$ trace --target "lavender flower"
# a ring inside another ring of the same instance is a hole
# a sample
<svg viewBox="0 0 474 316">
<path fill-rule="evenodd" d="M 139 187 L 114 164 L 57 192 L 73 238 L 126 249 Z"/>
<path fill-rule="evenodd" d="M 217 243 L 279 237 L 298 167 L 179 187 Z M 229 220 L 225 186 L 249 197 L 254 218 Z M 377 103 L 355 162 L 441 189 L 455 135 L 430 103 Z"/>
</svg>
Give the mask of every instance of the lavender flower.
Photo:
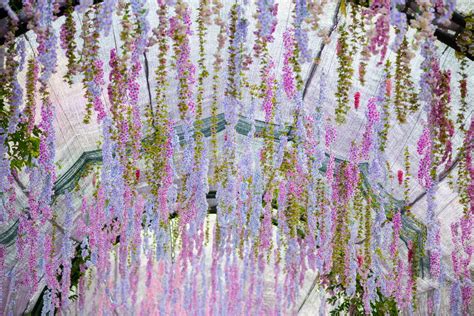
<svg viewBox="0 0 474 316">
<path fill-rule="evenodd" d="M 407 31 L 407 18 L 404 12 L 399 11 L 399 8 L 405 7 L 406 0 L 395 0 L 391 1 L 390 18 L 391 25 L 396 28 L 396 35 L 394 40 L 390 48 L 394 51 L 397 52 Z"/>
<path fill-rule="evenodd" d="M 113 20 L 113 13 L 115 9 L 117 2 L 117 0 L 104 0 L 102 4 L 101 3 L 99 18 L 100 16 L 99 23 L 99 27 L 98 25 L 99 30 L 103 32 L 105 36 L 109 35 Z"/>
<path fill-rule="evenodd" d="M 456 316 L 461 316 L 463 307 L 462 300 L 462 296 L 460 283 L 459 281 L 455 281 L 451 286 L 450 303 L 451 308 L 450 306 L 451 315 Z"/>
<path fill-rule="evenodd" d="M 303 24 L 306 18 L 308 17 L 309 13 L 307 9 L 307 4 L 306 0 L 296 0 L 295 14 L 294 28 L 295 26 L 295 36 L 297 44 L 298 49 L 300 52 L 299 60 L 302 64 L 311 60 L 311 52 L 308 47 L 308 35 L 306 31 L 303 27 Z"/>
<path fill-rule="evenodd" d="M 354 221 L 350 224 L 350 236 L 349 241 L 346 248 L 345 261 L 345 273 L 346 281 L 347 285 L 346 290 L 347 295 L 350 296 L 354 295 L 356 290 L 357 261 L 356 256 L 356 240 L 358 233 L 358 222 Z"/>
<path fill-rule="evenodd" d="M 257 17 L 259 30 L 257 34 L 266 40 L 271 42 L 273 39 L 272 35 L 275 29 L 277 22 L 276 16 L 278 7 L 278 4 L 275 4 L 273 0 L 260 0 L 256 2 L 257 8 Z"/>
</svg>

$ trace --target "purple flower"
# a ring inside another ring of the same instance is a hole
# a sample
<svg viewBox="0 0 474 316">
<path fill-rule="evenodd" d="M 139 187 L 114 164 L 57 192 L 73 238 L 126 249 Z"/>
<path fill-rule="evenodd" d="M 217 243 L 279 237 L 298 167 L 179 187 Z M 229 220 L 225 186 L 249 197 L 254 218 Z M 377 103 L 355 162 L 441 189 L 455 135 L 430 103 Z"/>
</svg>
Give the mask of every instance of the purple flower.
<svg viewBox="0 0 474 316">
<path fill-rule="evenodd" d="M 296 0 L 295 12 L 296 12 L 294 24 L 295 30 L 295 37 L 297 44 L 298 49 L 300 52 L 299 60 L 302 64 L 311 60 L 311 52 L 308 47 L 308 36 L 307 32 L 303 27 L 304 21 L 308 16 L 309 14 L 306 0 Z"/>
<path fill-rule="evenodd" d="M 276 17 L 278 9 L 278 4 L 271 0 L 258 0 L 256 4 L 257 6 L 257 14 L 258 24 L 257 35 L 261 37 L 266 41 L 271 42 L 273 41 L 273 33 L 278 21 Z"/>
<path fill-rule="evenodd" d="M 103 32 L 105 36 L 108 36 L 112 25 L 113 13 L 115 9 L 116 3 L 117 5 L 117 0 L 104 0 L 101 5 L 100 10 L 100 14 L 98 15 L 99 19 L 99 27 L 98 25 L 99 30 Z"/>
<path fill-rule="evenodd" d="M 293 69 L 291 63 L 291 58 L 293 58 L 295 54 L 295 47 L 294 30 L 289 29 L 284 32 L 283 36 L 284 48 L 285 50 L 284 55 L 283 78 L 283 86 L 288 99 L 292 100 L 295 95 L 296 91 L 295 82 L 295 77 L 293 73 Z"/>
</svg>

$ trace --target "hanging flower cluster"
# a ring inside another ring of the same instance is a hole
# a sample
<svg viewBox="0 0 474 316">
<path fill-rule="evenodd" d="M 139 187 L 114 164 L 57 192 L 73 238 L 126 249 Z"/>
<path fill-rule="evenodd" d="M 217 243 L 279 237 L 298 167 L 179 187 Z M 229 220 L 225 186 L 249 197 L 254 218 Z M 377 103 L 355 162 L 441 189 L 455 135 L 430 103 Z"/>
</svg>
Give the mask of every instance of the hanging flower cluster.
<svg viewBox="0 0 474 316">
<path fill-rule="evenodd" d="M 405 37 L 408 27 L 407 22 L 407 16 L 405 12 L 403 12 L 403 7 L 405 4 L 405 0 L 395 0 L 390 2 L 391 7 L 390 10 L 390 24 L 394 26 L 396 35 L 391 47 L 392 51 L 398 51 L 399 48 L 402 42 Z"/>
<path fill-rule="evenodd" d="M 222 54 L 225 44 L 225 24 L 221 17 L 218 14 L 215 20 L 215 24 L 219 27 L 219 31 L 217 37 L 217 43 L 218 43 L 215 54 L 214 53 L 213 70 L 212 68 L 214 74 L 212 78 L 213 82 L 212 87 L 211 120 L 211 144 L 212 152 L 211 156 L 213 161 L 218 161 L 217 136 L 217 117 L 218 113 L 219 93 L 219 74 L 222 68 L 223 59 Z M 213 181 L 211 178 L 210 180 L 212 183 Z"/>
<path fill-rule="evenodd" d="M 462 218 L 458 221 L 451 224 L 451 229 L 452 241 L 454 245 L 454 249 L 451 254 L 451 258 L 454 272 L 455 280 L 452 285 L 450 301 L 451 305 L 451 311 L 454 313 L 469 313 L 469 302 L 471 302 L 473 296 L 472 287 L 469 283 L 469 265 L 474 251 L 473 246 L 469 244 L 472 237 L 473 224 L 472 217 L 467 216 Z"/>
<path fill-rule="evenodd" d="M 381 84 L 379 88 L 378 95 L 378 100 L 382 103 L 381 120 L 383 124 L 383 128 L 379 131 L 380 137 L 380 151 L 385 151 L 386 144 L 388 139 L 388 135 L 390 130 L 390 111 L 392 87 L 391 63 L 387 59 L 384 69 L 384 73 Z"/>
<path fill-rule="evenodd" d="M 174 41 L 173 45 L 177 70 L 178 90 L 179 102 L 178 107 L 180 111 L 181 119 L 190 119 L 190 115 L 193 115 L 195 108 L 195 104 L 192 100 L 193 88 L 195 81 L 195 66 L 190 61 L 190 51 L 189 36 L 192 35 L 191 24 L 190 10 L 184 2 L 178 2 L 176 8 L 176 16 L 171 18 L 170 21 L 169 35 Z"/>
<path fill-rule="evenodd" d="M 441 71 L 435 48 L 434 41 L 430 28 L 426 28 L 426 38 L 422 44 L 421 53 L 424 58 L 421 66 L 424 71 L 420 79 L 420 100 L 423 102 L 428 124 L 418 142 L 417 152 L 422 156 L 419 164 L 418 177 L 420 184 L 426 189 L 427 203 L 426 219 L 427 227 L 427 236 L 425 247 L 429 255 L 431 277 L 439 283 L 428 303 L 428 308 L 435 313 L 439 313 L 441 301 L 440 288 L 444 285 L 446 272 L 441 257 L 442 257 L 440 224 L 436 214 L 436 206 L 435 195 L 438 188 L 438 180 L 437 167 L 445 163 L 449 166 L 451 162 L 452 145 L 451 140 L 454 129 L 454 125 L 450 118 L 449 108 L 450 96 L 450 73 Z M 432 15 L 428 13 L 423 19 L 432 19 Z M 428 68 L 433 70 L 433 75 L 427 73 Z"/>
<path fill-rule="evenodd" d="M 335 313 L 395 314 L 416 312 L 417 281 L 428 260 L 430 276 L 437 284 L 428 308 L 439 312 L 442 286 L 450 286 L 450 306 L 452 314 L 469 314 L 468 304 L 473 298 L 469 267 L 473 256 L 474 173 L 473 160 L 474 118 L 468 123 L 467 61 L 461 61 L 460 108 L 455 124 L 451 117 L 451 72 L 442 69 L 435 47 L 433 20 L 448 22 L 454 2 L 419 1 L 410 26 L 415 27 L 415 43 L 410 42 L 404 1 L 350 1 L 350 22 L 338 26 L 336 92 L 331 95 L 325 70 L 321 70 L 317 100 L 313 105 L 305 97 L 304 64 L 314 58 L 310 44 L 311 32 L 325 36 L 333 31 L 320 30 L 319 20 L 327 1 L 297 0 L 280 35 L 278 3 L 272 0 L 257 0 L 252 25 L 247 1 L 226 7 L 220 1 L 200 0 L 196 9 L 187 2 L 159 0 L 155 19 L 150 19 L 146 0 L 81 1 L 77 9 L 69 4 L 61 11 L 53 0 L 24 1 L 24 11 L 36 36 L 38 56 L 25 59 L 25 42 L 14 38 L 16 27 L 13 11 L 7 10 L 14 22 L 6 40 L 6 67 L 2 71 L 6 84 L 1 86 L 0 164 L 1 224 L 18 219 L 15 260 L 24 264 L 8 273 L 8 249 L 0 244 L 0 287 L 8 277 L 13 298 L 19 289 L 29 296 L 37 292 L 44 279 L 42 314 L 67 313 L 73 308 L 92 314 L 273 315 L 296 313 L 309 272 L 317 275 L 316 284 L 326 292 L 320 312 L 327 315 L 328 302 Z M 72 190 L 59 196 L 56 178 L 55 106 L 50 95 L 49 81 L 56 70 L 57 36 L 67 62 L 64 80 L 70 84 L 81 77 L 85 101 L 85 123 L 90 123 L 94 111 L 102 131 L 102 164 L 81 178 L 88 190 Z M 440 179 L 437 171 L 453 169 L 456 161 L 458 172 L 456 185 L 465 214 L 450 225 L 453 248 L 450 266 L 443 259 L 436 195 Z M 419 110 L 419 104 L 424 106 L 423 131 L 417 138 L 416 153 L 403 152 L 404 166 L 393 169 L 385 151 L 391 137 L 393 111 L 401 125 Z M 360 57 L 359 82 L 364 85 L 366 67 L 376 54 L 385 65 L 377 90 L 368 93 L 355 90 L 353 61 Z M 426 193 L 427 208 L 423 226 L 411 211 L 411 156 L 420 158 L 416 178 Z M 338 147 L 347 138 L 334 123 L 345 124 L 349 111 L 364 110 L 360 131 L 350 143 L 345 158 Z M 411 75 L 411 61 L 419 45 L 423 59 L 419 90 Z M 114 17 L 115 47 L 107 51 L 106 61 L 101 58 L 102 43 L 110 34 Z M 11 144 L 33 150 L 28 163 L 19 163 Z M 155 77 L 149 80 L 149 48 L 157 45 Z M 141 76 L 156 85 L 143 102 Z M 15 314 L 16 302 L 0 292 L 7 313 Z M 19 186 L 26 196 L 27 209 L 17 209 Z M 67 15 L 58 35 L 54 26 L 55 14 Z M 76 27 L 73 16 L 76 11 L 81 20 L 80 43 L 76 43 Z M 462 147 L 453 149 L 453 138 L 458 129 L 463 135 Z M 398 202 L 392 196 L 396 182 L 404 193 Z M 282 44 L 281 64 L 273 52 L 273 44 Z M 420 234 L 411 235 L 407 226 L 420 225 Z M 18 78 L 25 67 L 27 72 L 23 88 Z M 26 189 L 20 183 L 25 176 L 30 181 Z M 266 300 L 269 292 L 275 297 L 270 306 Z M 395 27 L 395 39 L 390 40 L 390 28 Z M 392 59 L 387 53 L 389 47 L 397 53 Z M 346 15 L 346 2 L 337 7 Z M 253 75 L 250 65 L 255 65 L 259 75 Z M 335 102 L 335 113 L 325 110 Z M 107 77 L 107 102 L 103 97 Z M 221 141 L 217 129 L 224 129 Z M 39 153 L 34 156 L 35 142 Z M 209 108 L 211 117 L 204 118 Z"/>
<path fill-rule="evenodd" d="M 324 11 L 325 6 L 329 3 L 325 0 L 322 1 L 308 1 L 307 5 L 308 7 L 308 11 L 310 16 L 306 18 L 306 22 L 310 24 L 312 29 L 312 30 L 316 31 L 320 30 L 320 25 L 319 25 L 321 17 Z M 321 36 L 323 35 L 327 35 L 322 32 L 321 32 L 317 34 Z"/>
<path fill-rule="evenodd" d="M 360 100 L 361 94 L 358 90 L 354 95 L 354 107 L 357 111 L 360 106 Z"/>
<path fill-rule="evenodd" d="M 274 40 L 273 35 L 277 22 L 276 16 L 278 11 L 278 3 L 276 3 L 272 0 L 258 0 L 257 3 L 257 31 L 255 32 L 257 36 L 262 42 L 253 47 L 257 55 L 258 56 L 261 49 L 265 42 L 271 42 Z"/>
<path fill-rule="evenodd" d="M 474 211 L 474 186 L 473 182 L 474 176 L 474 164 L 472 156 L 472 152 L 474 147 L 473 143 L 474 135 L 474 121 L 471 116 L 471 122 L 469 128 L 465 133 L 464 141 L 460 150 L 459 157 L 458 184 L 460 188 L 460 202 L 462 203 L 464 210 L 464 215 L 469 218 L 471 218 Z"/>
<path fill-rule="evenodd" d="M 284 55 L 283 78 L 283 86 L 288 99 L 292 100 L 296 93 L 295 80 L 293 73 L 292 64 L 292 59 L 296 58 L 295 53 L 295 41 L 294 37 L 293 30 L 290 29 L 285 32 L 283 36 L 284 36 L 284 45 L 285 51 Z"/>
<path fill-rule="evenodd" d="M 429 129 L 425 128 L 420 138 L 417 143 L 417 153 L 423 157 L 420 161 L 418 172 L 418 179 L 421 185 L 425 187 L 430 188 L 432 184 L 431 169 L 431 156 L 432 144 Z"/>
<path fill-rule="evenodd" d="M 407 38 L 404 37 L 397 51 L 395 66 L 395 73 L 394 77 L 395 81 L 394 94 L 394 104 L 397 118 L 400 123 L 404 123 L 408 114 L 418 111 L 417 93 L 414 90 L 414 84 L 411 78 L 410 55 L 413 53 L 409 51 Z"/>
<path fill-rule="evenodd" d="M 308 4 L 306 0 L 295 0 L 295 16 L 293 25 L 295 29 L 295 37 L 300 54 L 297 62 L 303 63 L 309 61 L 311 58 L 311 52 L 308 46 L 308 35 L 304 28 L 304 22 L 309 15 Z"/>
<path fill-rule="evenodd" d="M 73 76 L 77 73 L 78 67 L 76 60 L 77 58 L 75 54 L 76 46 L 75 38 L 76 30 L 75 22 L 73 16 L 73 8 L 69 7 L 66 11 L 66 18 L 64 23 L 61 27 L 60 32 L 60 43 L 61 47 L 65 52 L 68 61 L 67 66 L 67 72 L 64 78 L 71 85 Z"/>
<path fill-rule="evenodd" d="M 151 195 L 155 197 L 162 196 L 161 182 L 165 179 L 169 172 L 167 165 L 170 157 L 166 158 L 169 145 L 169 141 L 173 134 L 168 133 L 171 125 L 168 117 L 167 94 L 167 54 L 169 49 L 167 31 L 168 25 L 167 8 L 166 4 L 161 3 L 157 12 L 159 19 L 159 27 L 153 31 L 156 37 L 155 39 L 159 47 L 159 52 L 158 56 L 159 64 L 156 70 L 156 109 L 154 113 L 150 107 L 147 113 L 147 132 L 152 135 L 151 141 L 143 144 L 145 152 L 144 156 L 147 166 L 147 177 L 150 188 Z M 166 187 L 164 197 L 166 200 L 166 193 L 168 189 Z M 161 194 L 158 196 L 159 190 Z M 164 199 L 163 203 L 167 203 Z"/>
<path fill-rule="evenodd" d="M 431 88 L 433 92 L 433 97 L 428 118 L 430 126 L 432 126 L 432 130 L 434 142 L 434 150 L 433 152 L 436 164 L 442 164 L 446 162 L 449 166 L 451 162 L 452 148 L 452 144 L 451 140 L 454 134 L 454 125 L 450 117 L 450 108 L 449 104 L 451 100 L 450 82 L 451 76 L 449 71 L 440 71 L 439 67 L 439 63 L 435 62 L 430 65 L 433 72 L 433 77 L 431 84 Z"/>
<path fill-rule="evenodd" d="M 377 111 L 377 106 L 375 102 L 375 98 L 371 98 L 368 103 L 367 108 L 366 115 L 368 122 L 363 136 L 361 156 L 365 159 L 369 159 L 369 153 L 373 145 L 373 139 L 372 141 L 373 134 L 373 130 L 374 126 L 380 119 L 380 114 L 378 110 Z"/>
<path fill-rule="evenodd" d="M 27 72 L 26 77 L 26 96 L 24 112 L 25 116 L 25 120 L 27 120 L 28 132 L 30 135 L 33 130 L 34 125 L 35 121 L 36 109 L 36 100 L 37 84 L 39 72 L 39 68 L 37 62 L 34 58 L 28 60 Z"/>
<path fill-rule="evenodd" d="M 86 108 L 86 114 L 84 118 L 84 123 L 89 123 L 92 115 L 92 109 L 94 109 L 97 114 L 97 121 L 101 121 L 106 115 L 102 99 L 102 85 L 105 84 L 103 76 L 103 61 L 98 59 L 99 43 L 99 33 L 96 27 L 97 21 L 99 19 L 97 11 L 92 9 L 88 9 L 83 16 L 82 25 L 82 32 L 81 36 L 83 40 L 81 72 L 85 75 L 82 80 L 85 92 L 85 97 L 87 101 Z M 68 47 L 74 46 L 72 44 L 67 43 Z"/>
<path fill-rule="evenodd" d="M 349 103 L 349 95 L 352 85 L 352 77 L 353 73 L 352 62 L 352 55 L 349 49 L 348 38 L 348 33 L 344 26 L 339 26 L 339 32 L 340 36 L 337 43 L 336 53 L 338 58 L 338 80 L 336 96 L 337 100 L 337 106 L 335 110 L 336 120 L 340 125 L 346 121 L 346 115 L 350 108 Z"/>
<path fill-rule="evenodd" d="M 410 207 L 407 205 L 409 200 L 410 186 L 411 174 L 410 153 L 407 146 L 406 148 L 405 146 L 404 155 L 404 166 L 405 170 L 404 181 L 404 194 L 403 194 L 405 205 L 407 212 L 410 212 Z"/>
</svg>

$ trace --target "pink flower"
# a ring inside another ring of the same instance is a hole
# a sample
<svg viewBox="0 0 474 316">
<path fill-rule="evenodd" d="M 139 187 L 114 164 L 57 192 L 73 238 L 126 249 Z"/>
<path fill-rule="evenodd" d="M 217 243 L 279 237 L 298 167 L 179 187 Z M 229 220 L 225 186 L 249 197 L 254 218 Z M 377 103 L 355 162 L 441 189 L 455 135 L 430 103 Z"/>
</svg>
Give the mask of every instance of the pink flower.
<svg viewBox="0 0 474 316">
<path fill-rule="evenodd" d="M 354 96 L 354 107 L 357 111 L 360 105 L 360 97 L 361 95 L 359 91 L 357 91 Z"/>
<path fill-rule="evenodd" d="M 392 89 L 392 83 L 390 79 L 387 79 L 386 82 L 386 95 L 389 96 L 391 95 Z"/>
<path fill-rule="evenodd" d="M 285 50 L 284 55 L 283 78 L 283 84 L 285 92 L 290 100 L 293 98 L 296 92 L 295 85 L 295 78 L 292 67 L 291 63 L 291 59 L 295 56 L 295 45 L 294 32 L 293 28 L 288 30 L 283 33 L 284 48 Z"/>
<path fill-rule="evenodd" d="M 398 170 L 397 175 L 399 185 L 402 185 L 403 181 L 403 172 L 402 170 Z"/>
<path fill-rule="evenodd" d="M 426 127 L 417 143 L 417 150 L 418 154 L 423 156 L 419 163 L 418 175 L 418 179 L 420 183 L 427 188 L 431 188 L 432 181 L 430 173 L 431 163 L 431 158 L 430 158 L 432 143 L 430 137 L 430 131 Z"/>
<path fill-rule="evenodd" d="M 380 118 L 380 114 L 377 109 L 377 106 L 375 102 L 375 98 L 370 98 L 368 104 L 368 108 L 366 112 L 366 116 L 368 121 L 366 128 L 366 130 L 363 135 L 362 146 L 361 154 L 364 159 L 368 159 L 371 150 L 373 146 L 374 125 L 378 122 Z"/>
</svg>

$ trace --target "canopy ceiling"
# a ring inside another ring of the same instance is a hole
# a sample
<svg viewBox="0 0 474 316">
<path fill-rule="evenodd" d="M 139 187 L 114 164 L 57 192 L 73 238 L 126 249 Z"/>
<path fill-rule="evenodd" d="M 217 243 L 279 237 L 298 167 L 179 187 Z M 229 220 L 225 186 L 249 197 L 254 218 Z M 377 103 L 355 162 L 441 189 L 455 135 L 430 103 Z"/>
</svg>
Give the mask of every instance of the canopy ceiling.
<svg viewBox="0 0 474 316">
<path fill-rule="evenodd" d="M 56 132 L 56 151 L 55 162 L 58 168 L 58 180 L 75 168 L 85 153 L 93 153 L 101 149 L 102 127 L 94 118 L 89 124 L 84 124 L 85 108 L 84 92 L 80 77 L 76 78 L 71 87 L 63 78 L 66 72 L 67 58 L 63 53 L 59 53 L 56 73 L 48 80 L 52 101 L 57 110 L 54 119 L 54 128 Z M 304 107 L 312 110 L 316 105 L 321 106 L 327 119 L 334 121 L 335 93 L 338 80 L 336 50 L 338 31 L 334 26 L 343 24 L 347 18 L 340 11 L 340 5 L 334 1 L 329 1 L 321 18 L 320 26 L 329 36 L 326 40 L 312 33 L 308 42 L 312 57 L 321 56 L 318 60 L 301 64 L 306 90 Z M 409 116 L 405 125 L 395 122 L 395 112 L 391 112 L 392 122 L 386 149 L 386 158 L 395 177 L 396 171 L 404 168 L 404 148 L 409 148 L 411 165 L 415 171 L 420 157 L 416 154 L 417 142 L 426 124 L 421 108 L 418 113 Z M 440 221 L 443 260 L 449 265 L 452 248 L 450 225 L 461 217 L 463 212 L 456 189 L 449 186 L 447 177 L 440 182 L 436 198 L 436 214 Z M 139 77 L 139 102 L 143 121 L 148 107 L 156 108 L 155 93 L 156 83 L 154 71 L 158 66 L 158 46 L 154 45 L 139 59 L 144 70 Z M 350 143 L 361 138 L 366 118 L 364 110 L 349 110 L 346 123 L 337 127 L 337 140 L 333 148 L 337 159 L 348 160 Z M 283 35 L 291 18 L 293 1 L 281 0 L 279 4 L 274 41 L 269 47 L 269 51 L 276 64 L 277 73 L 281 75 L 283 64 Z M 460 77 L 460 66 L 454 50 L 438 41 L 437 48 L 442 68 L 451 70 L 452 95 L 451 112 L 458 113 L 460 102 L 459 90 L 455 86 Z M 361 104 L 367 104 L 369 98 L 376 95 L 383 77 L 383 65 L 378 65 L 376 58 L 372 58 L 367 68 L 366 82 L 363 86 L 358 80 L 354 80 L 349 96 L 359 91 L 361 95 Z M 300 312 L 305 315 L 312 315 L 319 307 L 319 290 L 312 287 L 314 276 L 307 276 L 298 302 L 306 301 Z M 425 222 L 427 205 L 423 187 L 416 181 L 411 181 L 408 200 L 413 201 L 412 212 L 421 223 Z M 122 45 L 118 35 L 120 27 L 118 18 L 114 17 L 112 31 L 108 36 L 100 38 L 100 60 L 108 61 L 111 49 Z M 207 42 L 205 46 L 207 68 L 211 69 L 214 58 L 218 29 L 215 25 L 211 25 L 206 36 Z M 168 95 L 170 116 L 178 125 L 182 124 L 175 102 L 177 98 L 177 81 L 170 76 Z M 244 44 L 249 52 L 252 48 L 255 26 L 252 13 L 256 11 L 255 2 L 249 2 L 244 13 L 250 23 L 248 33 L 249 41 Z M 34 33 L 30 31 L 18 37 L 18 41 L 26 41 L 27 56 L 36 55 L 37 51 Z M 293 123 L 290 105 L 277 114 L 282 130 L 286 131 Z M 403 187 L 395 183 L 383 182 L 383 189 L 397 200 L 403 200 Z M 19 312 L 31 308 L 35 298 L 22 297 L 21 293 L 15 293 Z M 147 1 L 148 19 L 153 29 L 158 23 L 155 13 L 158 8 L 155 1 Z M 203 118 L 211 117 L 212 89 L 205 89 Z M 420 67 L 423 57 L 418 55 L 412 60 L 411 69 L 414 80 L 418 82 L 421 74 Z M 79 195 L 91 194 L 91 176 L 86 176 L 79 181 Z M 192 62 L 197 63 L 199 57 L 197 32 L 194 28 L 191 44 Z M 474 2 L 470 0 L 456 1 L 456 10 L 462 13 L 474 7 Z M 240 112 L 243 121 L 248 121 L 248 108 L 252 101 L 246 94 L 242 101 L 243 107 Z M 14 261 L 14 247 L 11 242 L 7 250 L 10 258 L 7 262 L 8 270 L 23 263 Z M 258 83 L 261 77 L 256 67 L 251 66 L 247 74 L 250 83 Z M 469 106 L 465 122 L 470 122 L 474 108 L 474 94 L 469 92 L 467 102 Z M 474 87 L 474 62 L 467 63 L 468 87 Z M 76 40 L 80 48 L 82 44 L 79 34 L 83 16 L 76 11 L 73 16 L 78 28 Z M 239 137 L 239 155 L 249 154 L 244 134 Z M 458 132 L 453 138 L 453 157 L 457 156 L 457 151 L 463 140 Z M 62 224 L 63 218 L 60 210 L 64 207 L 63 198 L 59 196 L 56 205 L 58 215 L 57 222 Z M 257 106 L 253 119 L 264 122 L 266 116 L 261 106 Z M 225 70 L 218 74 L 222 94 L 226 81 Z M 27 197 L 19 193 L 17 203 L 24 208 L 27 204 Z M 64 16 L 53 21 L 56 33 L 64 22 Z M 199 1 L 190 0 L 194 22 Z M 326 100 L 321 105 L 320 98 L 322 80 L 325 85 Z M 1 231 L 6 237 L 9 228 L 15 225 L 11 222 L 2 225 Z M 431 285 L 422 282 L 419 292 L 430 290 Z M 223 12 L 228 12 L 233 2 L 224 1 Z M 210 76 L 204 81 L 204 86 L 211 87 L 214 79 Z M 103 103 L 109 108 L 107 92 L 103 89 Z M 250 146 L 257 148 L 263 143 L 255 138 Z M 28 183 L 27 174 L 20 174 L 21 183 Z M 25 83 L 25 69 L 20 75 L 21 85 Z M 73 202 L 78 212 L 81 202 L 79 198 Z M 108 63 L 104 62 L 106 78 L 110 70 Z M 394 61 L 395 53 L 389 50 L 388 58 Z M 224 105 L 219 104 L 218 113 L 225 113 Z M 269 296 L 267 304 L 271 304 L 275 297 Z M 219 133 L 219 142 L 223 143 L 223 135 Z M 8 288 L 8 280 L 4 280 L 4 288 Z M 449 174 L 455 177 L 455 168 Z M 474 260 L 471 260 L 471 271 L 474 266 Z M 38 108 L 37 119 L 41 115 Z M 353 64 L 359 64 L 357 58 Z"/>
</svg>

